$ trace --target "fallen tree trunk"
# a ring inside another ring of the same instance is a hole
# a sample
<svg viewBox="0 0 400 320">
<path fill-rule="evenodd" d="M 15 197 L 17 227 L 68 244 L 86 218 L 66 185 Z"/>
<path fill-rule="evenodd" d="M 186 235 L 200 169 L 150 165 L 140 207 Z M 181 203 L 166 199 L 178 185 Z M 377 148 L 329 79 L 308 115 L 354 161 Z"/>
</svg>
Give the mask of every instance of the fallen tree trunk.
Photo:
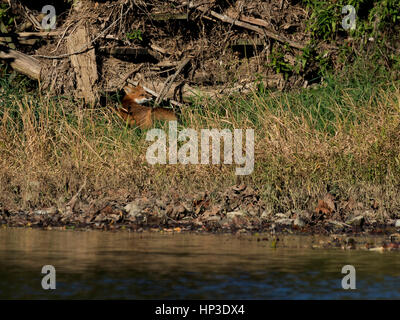
<svg viewBox="0 0 400 320">
<path fill-rule="evenodd" d="M 173 105 L 180 107 L 184 105 L 175 100 L 175 93 L 180 90 L 180 94 L 183 102 L 188 103 L 194 99 L 200 97 L 217 98 L 222 96 L 240 92 L 245 93 L 252 92 L 250 91 L 255 90 L 253 84 L 242 85 L 238 85 L 234 87 L 230 88 L 198 89 L 185 84 L 178 90 L 176 90 L 176 83 L 175 86 L 171 86 L 168 91 L 165 95 L 164 99 L 169 99 L 170 103 Z M 164 82 L 143 82 L 142 86 L 144 90 L 155 97 L 159 97 L 159 92 L 161 92 L 164 86 Z M 270 84 L 277 85 L 280 79 L 269 79 Z M 139 81 L 127 80 L 128 83 L 135 86 L 139 84 Z"/>
<path fill-rule="evenodd" d="M 10 64 L 13 69 L 35 80 L 41 80 L 41 66 L 40 62 L 36 59 L 30 56 L 9 48 L 4 46 L 0 46 L 0 59 L 1 59 Z"/>
</svg>

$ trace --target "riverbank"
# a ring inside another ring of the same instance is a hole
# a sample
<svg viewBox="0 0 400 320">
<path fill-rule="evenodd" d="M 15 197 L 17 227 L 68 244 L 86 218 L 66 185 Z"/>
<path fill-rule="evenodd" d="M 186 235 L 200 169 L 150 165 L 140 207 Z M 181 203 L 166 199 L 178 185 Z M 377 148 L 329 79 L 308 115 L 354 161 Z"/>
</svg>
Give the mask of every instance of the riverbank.
<svg viewBox="0 0 400 320">
<path fill-rule="evenodd" d="M 153 197 L 149 194 L 133 199 L 126 194 L 119 199 L 106 198 L 96 201 L 86 202 L 80 199 L 78 193 L 63 207 L 52 207 L 27 211 L 14 211 L 1 209 L 0 214 L 0 225 L 4 227 L 29 227 L 46 229 L 107 230 L 113 231 L 124 230 L 139 232 L 145 231 L 162 232 L 194 232 L 243 234 L 266 233 L 274 235 L 279 234 L 309 234 L 328 235 L 334 234 L 355 235 L 390 235 L 400 231 L 400 219 L 392 219 L 377 215 L 378 208 L 366 208 L 363 204 L 352 201 L 338 201 L 330 193 L 319 201 L 314 211 L 300 210 L 292 210 L 285 213 L 275 213 L 267 210 L 265 203 L 253 188 L 243 184 L 234 186 L 221 193 L 219 203 L 213 204 L 209 195 L 202 193 L 193 198 L 187 197 L 184 201 Z M 125 195 L 125 201 L 121 200 Z"/>
<path fill-rule="evenodd" d="M 0 99 L 4 106 L 0 110 L 0 224 L 12 226 L 66 227 L 106 229 L 168 229 L 234 232 L 283 231 L 311 233 L 352 232 L 393 232 L 400 217 L 400 142 L 399 86 L 396 69 L 388 70 L 370 61 L 363 60 L 336 74 L 327 75 L 322 84 L 310 88 L 288 92 L 274 92 L 262 87 L 250 94 L 233 96 L 217 100 L 201 99 L 182 109 L 178 129 L 190 128 L 198 132 L 205 128 L 254 130 L 254 170 L 250 175 L 236 176 L 237 164 L 149 164 L 145 155 L 152 142 L 146 141 L 146 131 L 126 127 L 109 107 L 81 108 L 65 97 L 50 97 L 42 95 L 28 84 L 5 73 L 1 79 Z M 168 132 L 168 123 L 156 125 Z"/>
</svg>

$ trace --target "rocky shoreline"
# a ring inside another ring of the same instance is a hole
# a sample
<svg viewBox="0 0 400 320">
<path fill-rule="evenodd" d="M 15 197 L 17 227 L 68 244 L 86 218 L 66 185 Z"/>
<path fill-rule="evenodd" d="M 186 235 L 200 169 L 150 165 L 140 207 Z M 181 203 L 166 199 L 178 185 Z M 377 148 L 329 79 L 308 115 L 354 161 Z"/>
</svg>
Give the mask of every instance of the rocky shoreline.
<svg viewBox="0 0 400 320">
<path fill-rule="evenodd" d="M 204 193 L 199 194 L 193 197 L 187 196 L 186 200 L 178 199 L 157 198 L 149 196 L 143 196 L 132 199 L 129 195 L 125 200 L 120 198 L 115 200 L 108 198 L 85 201 L 76 195 L 64 206 L 24 211 L 8 210 L 0 207 L 0 226 L 7 227 L 34 227 L 46 229 L 58 228 L 69 229 L 127 230 L 139 232 L 146 230 L 155 231 L 178 232 L 188 231 L 193 232 L 252 233 L 258 232 L 300 234 L 319 234 L 323 235 L 336 234 L 392 234 L 400 231 L 400 219 L 382 218 L 378 220 L 376 210 L 372 209 L 357 209 L 361 204 L 351 204 L 351 200 L 341 203 L 329 194 L 319 201 L 315 210 L 292 210 L 285 213 L 276 213 L 266 208 L 256 191 L 245 185 L 238 185 L 230 188 L 221 194 L 219 201 L 213 204 L 208 195 Z"/>
</svg>

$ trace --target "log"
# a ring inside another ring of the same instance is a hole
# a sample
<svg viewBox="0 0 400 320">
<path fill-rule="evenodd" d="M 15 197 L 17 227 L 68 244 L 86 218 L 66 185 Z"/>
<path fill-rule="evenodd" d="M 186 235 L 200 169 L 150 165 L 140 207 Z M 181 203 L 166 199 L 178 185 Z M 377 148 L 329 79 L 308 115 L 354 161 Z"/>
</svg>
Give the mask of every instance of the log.
<svg viewBox="0 0 400 320">
<path fill-rule="evenodd" d="M 10 40 L 17 42 L 15 43 L 26 45 L 32 45 L 36 43 L 38 39 L 43 38 L 49 38 L 57 36 L 61 35 L 60 34 L 60 32 L 19 32 L 17 33 L 0 33 L 0 42 L 8 42 L 7 39 L 12 39 Z"/>
<path fill-rule="evenodd" d="M 94 104 L 98 101 L 99 95 L 96 85 L 98 79 L 95 50 L 91 49 L 78 54 L 73 54 L 83 46 L 81 44 L 90 43 L 89 33 L 86 27 L 82 25 L 75 30 L 75 32 L 70 35 L 67 40 L 67 44 L 68 52 L 71 54 L 70 59 L 72 66 L 75 72 L 77 85 L 76 97 L 83 98 L 86 103 L 90 104 Z"/>
<path fill-rule="evenodd" d="M 41 67 L 40 62 L 36 59 L 30 56 L 9 48 L 4 46 L 0 46 L 0 59 L 4 60 L 9 63 L 12 68 L 17 71 L 35 80 L 41 80 Z"/>
<path fill-rule="evenodd" d="M 231 94 L 235 92 L 247 92 L 251 91 L 253 84 L 245 85 L 238 85 L 232 88 L 228 88 L 204 89 L 200 89 L 192 87 L 185 83 L 182 87 L 182 98 L 185 103 L 191 102 L 193 98 L 200 97 L 216 98 L 225 94 Z M 159 92 L 163 90 L 164 86 L 164 82 L 145 82 L 142 86 L 145 90 L 147 92 L 158 98 L 160 96 Z M 171 86 L 168 91 L 164 96 L 164 100 L 169 99 L 172 105 L 183 106 L 178 101 L 172 100 L 174 97 L 175 89 L 177 84 L 175 82 L 175 85 Z M 138 81 L 134 81 L 128 80 L 127 82 L 135 86 L 140 83 Z"/>
</svg>

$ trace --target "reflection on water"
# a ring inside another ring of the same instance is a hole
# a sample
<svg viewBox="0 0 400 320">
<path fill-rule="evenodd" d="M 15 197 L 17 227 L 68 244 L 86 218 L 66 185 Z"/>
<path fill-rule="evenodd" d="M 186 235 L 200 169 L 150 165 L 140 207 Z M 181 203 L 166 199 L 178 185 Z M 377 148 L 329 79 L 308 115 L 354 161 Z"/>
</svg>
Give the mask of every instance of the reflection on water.
<svg viewBox="0 0 400 320">
<path fill-rule="evenodd" d="M 268 241 L 256 241 L 257 237 L 249 236 L 240 238 L 229 235 L 158 234 L 154 233 L 133 234 L 126 232 L 113 233 L 109 232 L 48 231 L 17 229 L 1 229 L 0 234 L 0 299 L 52 298 L 97 299 L 305 299 L 400 298 L 400 252 L 378 252 L 310 249 L 310 243 L 316 239 L 309 237 L 282 237 L 276 249 L 272 249 Z M 352 264 L 357 270 L 357 290 L 346 291 L 341 288 L 342 266 Z M 48 291 L 41 289 L 42 265 L 53 265 L 57 272 L 57 290 Z"/>
</svg>

